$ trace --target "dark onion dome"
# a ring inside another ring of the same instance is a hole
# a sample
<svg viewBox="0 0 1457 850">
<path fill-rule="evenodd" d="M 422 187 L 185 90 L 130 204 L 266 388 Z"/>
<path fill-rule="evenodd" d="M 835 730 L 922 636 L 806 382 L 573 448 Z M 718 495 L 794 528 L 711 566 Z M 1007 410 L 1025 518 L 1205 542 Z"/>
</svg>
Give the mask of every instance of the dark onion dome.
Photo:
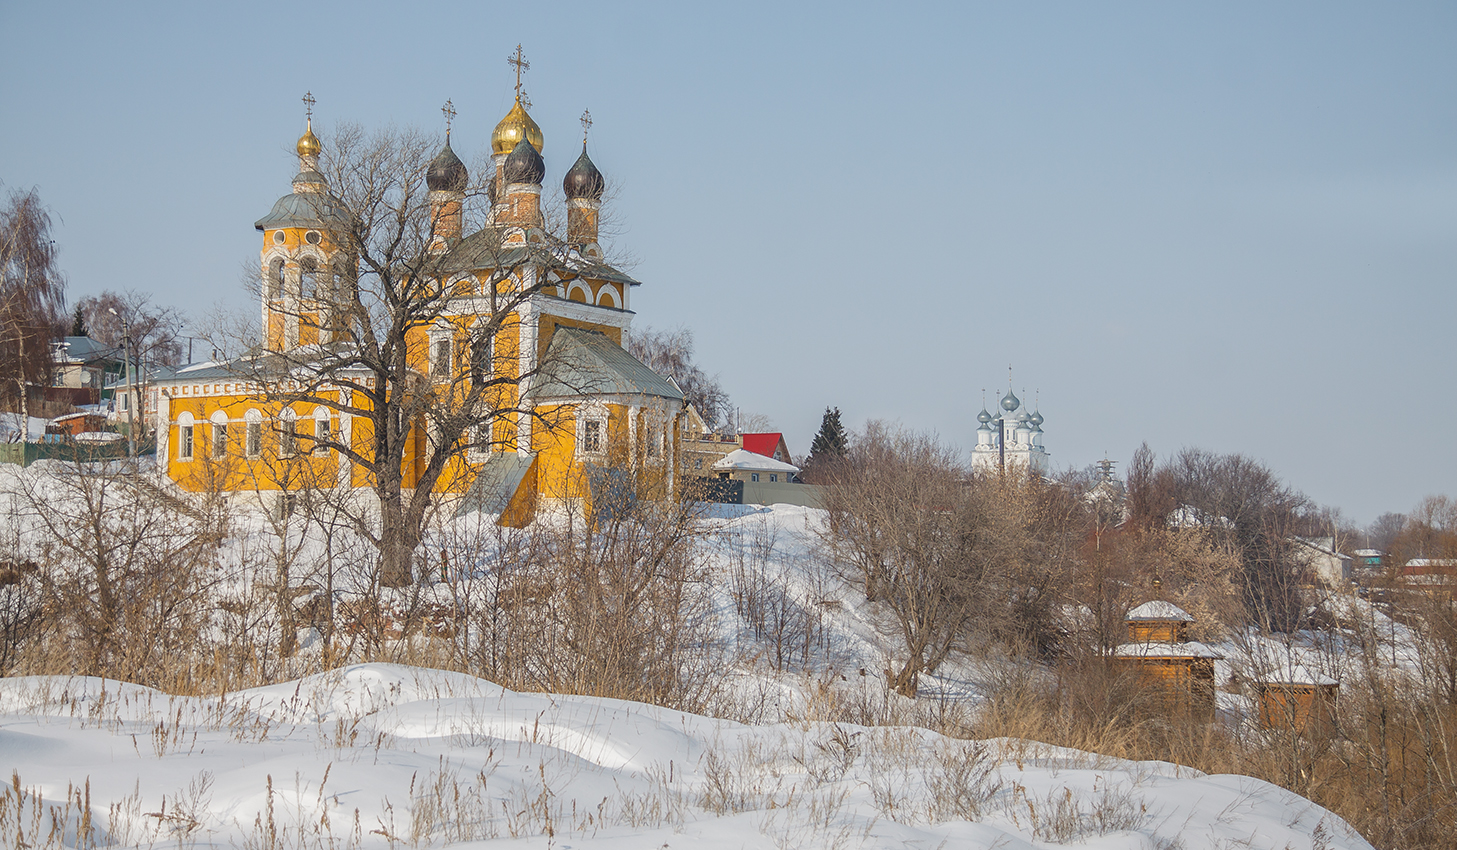
<svg viewBox="0 0 1457 850">
<path fill-rule="evenodd" d="M 540 154 L 528 140 L 523 138 L 508 155 L 503 166 L 505 182 L 509 184 L 523 183 L 540 185 L 545 173 L 544 162 Z"/>
<path fill-rule="evenodd" d="M 984 425 L 989 423 L 993 420 L 991 414 L 983 406 L 983 410 L 978 414 L 976 418 L 978 422 Z"/>
<path fill-rule="evenodd" d="M 595 201 L 601 201 L 605 188 L 605 179 L 588 156 L 585 144 L 582 153 L 566 174 L 563 181 L 563 188 L 567 199 L 588 198 Z"/>
<path fill-rule="evenodd" d="M 1030 418 L 1031 423 L 1035 426 L 1039 426 L 1044 422 L 1044 418 L 1041 416 L 1040 411 L 1035 411 Z"/>
<path fill-rule="evenodd" d="M 444 191 L 459 192 L 464 191 L 468 181 L 468 172 L 464 164 L 452 150 L 447 136 L 445 146 L 430 163 L 426 176 L 428 188 L 433 191 Z"/>
<path fill-rule="evenodd" d="M 1010 412 L 1014 411 L 1020 406 L 1020 402 L 1010 388 L 1008 392 L 1002 399 L 1000 403 L 1003 410 Z"/>
</svg>

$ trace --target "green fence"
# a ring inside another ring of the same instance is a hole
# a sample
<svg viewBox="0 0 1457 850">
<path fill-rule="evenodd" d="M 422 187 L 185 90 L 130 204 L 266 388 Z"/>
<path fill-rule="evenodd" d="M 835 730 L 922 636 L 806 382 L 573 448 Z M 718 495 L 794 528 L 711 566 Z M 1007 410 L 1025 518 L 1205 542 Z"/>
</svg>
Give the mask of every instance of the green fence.
<svg viewBox="0 0 1457 850">
<path fill-rule="evenodd" d="M 127 457 L 128 445 L 125 440 L 103 443 L 89 443 L 66 441 L 31 443 L 0 443 L 0 462 L 28 466 L 39 460 L 58 460 L 74 462 L 93 462 Z M 150 441 L 137 444 L 138 455 L 155 452 L 155 444 Z"/>
</svg>

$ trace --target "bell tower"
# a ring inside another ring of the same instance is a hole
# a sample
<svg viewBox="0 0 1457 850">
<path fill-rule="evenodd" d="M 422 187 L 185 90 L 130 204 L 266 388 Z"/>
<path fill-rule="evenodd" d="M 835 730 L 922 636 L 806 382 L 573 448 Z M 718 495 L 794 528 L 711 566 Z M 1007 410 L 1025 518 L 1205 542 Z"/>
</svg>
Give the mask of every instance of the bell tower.
<svg viewBox="0 0 1457 850">
<path fill-rule="evenodd" d="M 292 183 L 292 192 L 277 200 L 268 215 L 254 223 L 264 237 L 260 255 L 260 286 L 264 345 L 270 351 L 287 351 L 302 346 L 331 342 L 342 337 L 342 312 L 336 305 L 350 294 L 354 271 L 348 259 L 349 219 L 341 202 L 330 193 L 326 179 L 319 170 L 322 146 L 311 125 L 314 97 L 308 92 L 303 99 L 306 109 L 306 129 L 295 145 L 300 168 Z"/>
</svg>

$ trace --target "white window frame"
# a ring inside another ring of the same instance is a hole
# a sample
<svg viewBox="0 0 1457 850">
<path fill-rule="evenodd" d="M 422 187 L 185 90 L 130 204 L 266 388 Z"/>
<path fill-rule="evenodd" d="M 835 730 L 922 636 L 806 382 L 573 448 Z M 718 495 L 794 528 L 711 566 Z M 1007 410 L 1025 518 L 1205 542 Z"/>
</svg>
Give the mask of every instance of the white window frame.
<svg viewBox="0 0 1457 850">
<path fill-rule="evenodd" d="M 261 456 L 263 440 L 262 436 L 263 426 L 263 418 L 261 412 L 256 409 L 250 409 L 245 413 L 244 456 L 250 459 L 255 459 Z"/>
<path fill-rule="evenodd" d="M 177 423 L 179 435 L 178 440 L 178 451 L 177 460 L 182 461 L 192 461 L 194 456 L 195 435 L 194 430 L 195 422 L 191 413 L 184 412 L 178 416 Z"/>
<path fill-rule="evenodd" d="M 316 456 L 326 456 L 330 451 L 329 447 L 321 444 L 321 440 L 332 440 L 334 432 L 333 422 L 331 412 L 327 407 L 317 407 L 313 415 L 314 429 L 314 444 L 311 453 Z"/>
<path fill-rule="evenodd" d="M 209 419 L 211 426 L 211 439 L 210 456 L 214 459 L 221 459 L 228 456 L 228 434 L 229 418 L 221 411 L 217 411 Z"/>
<path fill-rule="evenodd" d="M 280 432 L 279 457 L 290 458 L 298 456 L 299 450 L 297 427 L 297 414 L 290 408 L 283 408 L 277 420 Z"/>
<path fill-rule="evenodd" d="M 576 453 L 579 458 L 598 459 L 605 458 L 608 446 L 609 412 L 605 406 L 599 403 L 582 406 L 578 408 L 575 426 L 576 444 Z M 587 426 L 589 422 L 597 424 L 598 441 L 599 445 L 594 449 L 589 449 L 586 444 Z"/>
<path fill-rule="evenodd" d="M 431 330 L 429 337 L 429 350 L 428 354 L 431 379 L 435 381 L 449 381 L 453 374 L 455 365 L 454 336 L 453 329 L 449 327 L 438 327 Z M 445 362 L 441 364 L 440 351 L 443 343 L 445 347 Z"/>
</svg>

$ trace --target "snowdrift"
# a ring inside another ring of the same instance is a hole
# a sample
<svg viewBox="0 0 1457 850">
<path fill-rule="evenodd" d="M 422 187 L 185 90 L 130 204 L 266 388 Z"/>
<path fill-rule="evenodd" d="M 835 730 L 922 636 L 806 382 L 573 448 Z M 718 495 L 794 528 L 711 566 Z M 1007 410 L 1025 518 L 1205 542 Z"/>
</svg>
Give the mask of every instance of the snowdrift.
<svg viewBox="0 0 1457 850">
<path fill-rule="evenodd" d="M 946 847 L 1020 848 L 1067 844 L 1100 848 L 1370 848 L 1336 815 L 1275 786 L 1244 776 L 1211 776 L 1162 762 L 1127 762 L 1015 740 L 962 741 L 917 728 L 810 723 L 750 726 L 634 703 L 585 697 L 518 693 L 463 674 L 370 663 L 218 698 L 177 698 L 146 688 L 93 678 L 36 677 L 0 680 L 0 759 L 15 777 L 0 797 L 0 836 L 34 846 L 333 847 L 463 846 L 491 840 L 533 847 Z"/>
</svg>

